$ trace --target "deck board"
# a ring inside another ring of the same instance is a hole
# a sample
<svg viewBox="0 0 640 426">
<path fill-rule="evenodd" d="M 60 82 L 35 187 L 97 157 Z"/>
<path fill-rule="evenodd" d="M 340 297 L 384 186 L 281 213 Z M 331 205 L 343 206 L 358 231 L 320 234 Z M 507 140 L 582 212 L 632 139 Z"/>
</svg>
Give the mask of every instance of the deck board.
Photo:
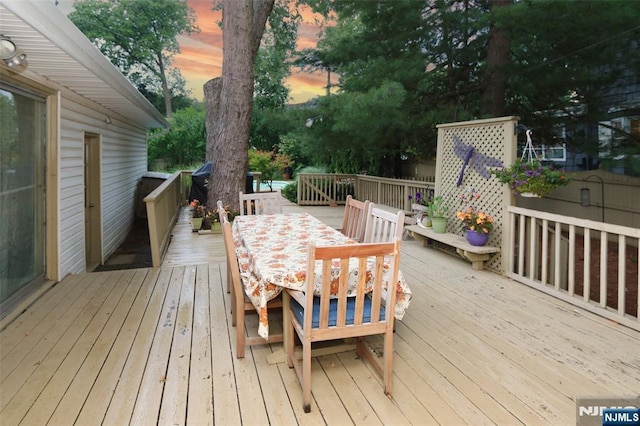
<svg viewBox="0 0 640 426">
<path fill-rule="evenodd" d="M 358 358 L 354 350 L 315 358 L 312 369 L 312 413 L 302 413 L 301 390 L 294 372 L 285 363 L 269 364 L 269 355 L 282 348 L 282 343 L 249 347 L 243 360 L 235 358 L 235 327 L 231 326 L 222 237 L 215 234 L 197 235 L 183 223 L 176 229 L 162 268 L 92 273 L 66 277 L 0 332 L 0 421 L 3 425 L 66 424 L 90 425 L 161 424 L 221 425 L 420 424 L 504 424 L 551 425 L 575 423 L 575 398 L 582 396 L 627 396 L 640 390 L 640 334 L 489 271 L 473 271 L 465 261 L 409 240 L 403 242 L 401 268 L 413 292 L 413 301 L 402 321 L 397 322 L 395 338 L 394 398 L 384 396 L 382 380 L 368 363 Z M 321 208 L 316 216 L 329 223 L 341 224 L 341 208 Z M 283 327 L 277 314 L 270 323 L 274 334 Z M 255 335 L 256 317 L 248 317 L 248 335 Z M 369 342 L 379 347 L 381 339 L 372 337 Z"/>
</svg>

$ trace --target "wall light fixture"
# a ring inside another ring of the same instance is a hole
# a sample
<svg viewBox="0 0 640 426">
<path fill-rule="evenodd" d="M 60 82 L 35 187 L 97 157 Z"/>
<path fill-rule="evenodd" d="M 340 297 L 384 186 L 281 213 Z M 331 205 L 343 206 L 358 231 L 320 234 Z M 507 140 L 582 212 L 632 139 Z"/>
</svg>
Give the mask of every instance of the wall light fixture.
<svg viewBox="0 0 640 426">
<path fill-rule="evenodd" d="M 26 67 L 26 60 L 27 56 L 22 49 L 18 48 L 16 44 L 12 41 L 10 37 L 0 34 L 0 59 L 4 60 L 8 67 L 16 67 L 22 65 Z"/>
</svg>

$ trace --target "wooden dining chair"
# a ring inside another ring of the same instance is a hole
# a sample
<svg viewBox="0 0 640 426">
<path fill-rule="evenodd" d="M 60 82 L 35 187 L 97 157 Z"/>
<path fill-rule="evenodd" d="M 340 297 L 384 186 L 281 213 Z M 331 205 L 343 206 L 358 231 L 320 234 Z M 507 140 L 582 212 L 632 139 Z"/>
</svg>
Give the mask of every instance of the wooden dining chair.
<svg viewBox="0 0 640 426">
<path fill-rule="evenodd" d="M 368 209 L 370 204 L 369 200 L 363 201 L 356 200 L 349 194 L 346 199 L 343 221 L 341 232 L 345 235 L 359 242 L 362 242 L 364 238 L 364 232 Z"/>
<path fill-rule="evenodd" d="M 270 334 L 268 341 L 259 336 L 246 337 L 246 333 L 245 314 L 257 314 L 256 309 L 244 290 L 245 286 L 243 282 L 245 274 L 241 274 L 232 234 L 231 224 L 226 216 L 222 221 L 223 238 L 227 257 L 227 267 L 230 272 L 232 284 L 231 292 L 232 316 L 232 325 L 236 326 L 236 354 L 237 358 L 244 358 L 245 350 L 245 346 L 280 342 L 284 339 L 282 334 Z M 281 310 L 282 306 L 282 298 L 278 297 L 268 302 L 267 309 Z"/>
<path fill-rule="evenodd" d="M 280 189 L 275 190 L 277 191 L 269 192 L 263 192 L 246 194 L 241 191 L 239 194 L 240 208 L 240 215 L 250 215 L 254 214 L 258 215 L 265 214 L 271 214 L 282 213 L 282 197 Z"/>
<path fill-rule="evenodd" d="M 383 209 L 376 207 L 374 203 L 370 203 L 369 210 L 365 226 L 364 237 L 363 241 L 367 243 L 380 242 L 391 242 L 400 237 L 401 240 L 404 229 L 404 212 L 400 209 L 396 214 Z"/>
<path fill-rule="evenodd" d="M 305 292 L 285 288 L 283 299 L 284 338 L 288 367 L 294 367 L 302 388 L 304 412 L 309 412 L 311 400 L 311 345 L 315 342 L 356 337 L 358 354 L 361 358 L 369 360 L 383 379 L 385 394 L 392 395 L 393 385 L 393 326 L 396 297 L 395 284 L 398 280 L 398 271 L 401 240 L 389 243 L 357 244 L 320 247 L 311 242 L 309 249 Z M 364 336 L 383 334 L 384 340 L 382 359 L 365 343 Z M 356 296 L 347 297 L 347 281 L 355 272 L 357 279 Z M 316 262 L 320 262 L 321 296 L 314 296 L 314 283 L 316 279 Z M 294 350 L 294 330 L 303 346 L 302 361 L 297 360 Z M 373 282 L 371 292 L 365 294 L 368 276 Z M 382 270 L 389 267 L 388 281 L 383 278 Z M 339 263 L 339 277 L 335 276 L 335 263 Z M 368 258 L 374 258 L 374 264 L 368 264 Z M 391 285 L 390 289 L 385 289 L 385 285 Z"/>
<path fill-rule="evenodd" d="M 229 221 L 227 212 L 225 209 L 223 204 L 221 200 L 217 200 L 216 207 L 221 224 Z M 232 281 L 231 274 L 231 269 L 227 263 L 227 293 L 231 292 Z M 233 306 L 231 310 L 233 313 Z"/>
</svg>

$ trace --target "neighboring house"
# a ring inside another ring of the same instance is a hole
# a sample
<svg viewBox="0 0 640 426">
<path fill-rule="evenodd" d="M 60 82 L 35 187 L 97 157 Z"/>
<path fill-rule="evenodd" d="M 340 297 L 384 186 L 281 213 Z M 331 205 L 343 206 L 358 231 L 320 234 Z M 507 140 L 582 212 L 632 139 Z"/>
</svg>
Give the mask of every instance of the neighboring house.
<svg viewBox="0 0 640 426">
<path fill-rule="evenodd" d="M 10 67 L 0 60 L 0 318 L 17 301 L 46 282 L 59 281 L 65 276 L 89 271 L 106 260 L 125 239 L 134 222 L 136 190 L 141 177 L 147 170 L 147 129 L 169 126 L 166 120 L 54 5 L 54 1 L 0 0 L 0 32 L 5 38 L 5 46 L 11 47 L 6 37 L 26 54 L 28 63 Z"/>
</svg>

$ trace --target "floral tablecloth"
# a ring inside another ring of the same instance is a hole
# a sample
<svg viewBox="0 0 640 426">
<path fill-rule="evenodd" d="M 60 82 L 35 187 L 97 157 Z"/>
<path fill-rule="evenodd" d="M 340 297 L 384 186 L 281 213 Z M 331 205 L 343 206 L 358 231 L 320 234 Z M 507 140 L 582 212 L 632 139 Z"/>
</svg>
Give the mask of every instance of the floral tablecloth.
<svg viewBox="0 0 640 426">
<path fill-rule="evenodd" d="M 356 242 L 307 213 L 292 213 L 288 214 L 237 216 L 233 223 L 233 236 L 246 290 L 259 315 L 259 335 L 266 339 L 268 335 L 268 321 L 267 302 L 277 296 L 285 287 L 300 290 L 305 290 L 306 271 L 308 258 L 308 245 L 312 241 L 319 245 L 356 244 Z M 398 275 L 395 314 L 396 319 L 402 319 L 411 299 L 411 292 L 403 276 L 399 270 Z M 357 281 L 354 276 L 353 285 L 349 286 L 349 296 L 353 295 Z M 320 287 L 319 279 L 314 285 L 317 293 Z M 320 278 L 320 270 L 316 276 Z"/>
</svg>

